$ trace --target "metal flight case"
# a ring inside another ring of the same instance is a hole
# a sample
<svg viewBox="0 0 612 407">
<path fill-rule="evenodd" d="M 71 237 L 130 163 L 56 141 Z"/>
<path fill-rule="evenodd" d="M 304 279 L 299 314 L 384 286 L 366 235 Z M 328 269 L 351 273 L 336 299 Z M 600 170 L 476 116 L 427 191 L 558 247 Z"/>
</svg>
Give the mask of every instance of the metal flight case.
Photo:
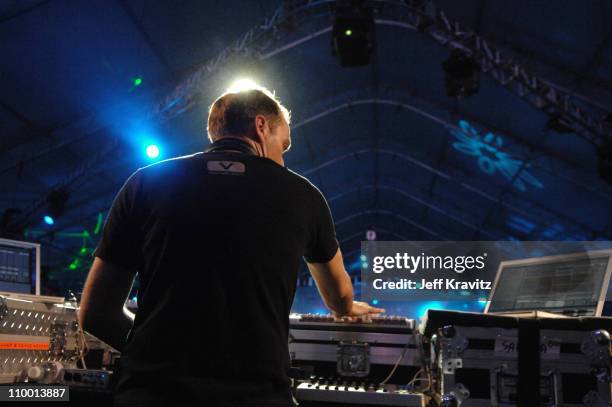
<svg viewBox="0 0 612 407">
<path fill-rule="evenodd" d="M 296 381 L 296 397 L 302 406 L 359 406 L 363 405 L 400 406 L 424 406 L 424 395 L 416 391 L 408 384 L 423 364 L 420 336 L 415 330 L 414 321 L 403 317 L 374 317 L 363 320 L 336 319 L 329 315 L 307 314 L 292 314 L 290 318 L 289 349 L 293 369 L 299 372 L 301 379 Z"/>
<path fill-rule="evenodd" d="M 612 329 L 612 319 L 591 317 L 573 318 L 519 318 L 511 316 L 493 315 L 447 311 L 429 310 L 421 327 L 424 337 L 430 340 L 432 368 L 435 379 L 436 399 L 439 405 L 472 407 L 483 406 L 595 406 L 600 407 L 609 406 L 611 398 L 610 377 L 610 333 Z"/>
</svg>

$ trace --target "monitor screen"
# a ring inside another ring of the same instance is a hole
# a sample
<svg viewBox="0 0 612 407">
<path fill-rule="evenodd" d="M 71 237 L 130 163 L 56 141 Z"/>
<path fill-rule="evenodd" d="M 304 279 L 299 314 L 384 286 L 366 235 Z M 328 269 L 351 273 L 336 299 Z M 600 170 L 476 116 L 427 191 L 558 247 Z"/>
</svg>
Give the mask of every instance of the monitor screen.
<svg viewBox="0 0 612 407">
<path fill-rule="evenodd" d="M 38 253 L 36 245 L 23 242 L 0 240 L 0 291 L 33 294 L 39 294 L 37 288 Z"/>
<path fill-rule="evenodd" d="M 533 263 L 522 261 L 516 263 L 502 264 L 497 283 L 487 312 L 534 310 L 564 313 L 578 315 L 593 315 L 598 306 L 598 302 L 606 298 L 601 298 L 603 285 L 606 281 L 606 273 L 610 259 L 609 255 L 601 257 L 590 257 L 586 255 L 564 259 L 552 259 L 543 263 L 540 259 L 533 259 Z M 604 297 L 607 290 L 604 290 Z"/>
</svg>

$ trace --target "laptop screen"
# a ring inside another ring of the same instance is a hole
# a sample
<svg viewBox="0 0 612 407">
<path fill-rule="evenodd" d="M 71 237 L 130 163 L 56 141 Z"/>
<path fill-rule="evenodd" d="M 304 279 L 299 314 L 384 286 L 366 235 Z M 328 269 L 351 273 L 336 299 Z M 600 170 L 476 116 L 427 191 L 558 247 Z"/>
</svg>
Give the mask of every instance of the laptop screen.
<svg viewBox="0 0 612 407">
<path fill-rule="evenodd" d="M 16 242 L 18 244 L 13 245 L 4 240 L 0 245 L 0 291 L 32 294 L 36 294 L 36 281 L 37 259 L 36 250 L 33 245 L 23 244 Z"/>
<path fill-rule="evenodd" d="M 600 301 L 605 300 L 601 297 L 603 284 L 607 282 L 606 273 L 610 259 L 609 255 L 601 257 L 590 257 L 586 254 L 582 256 L 572 256 L 567 259 L 552 259 L 544 262 L 536 257 L 533 262 L 523 261 L 502 263 L 497 282 L 487 312 L 522 311 L 528 311 L 535 310 L 562 313 L 572 315 L 594 315 Z M 605 297 L 607 288 L 602 292 Z"/>
</svg>

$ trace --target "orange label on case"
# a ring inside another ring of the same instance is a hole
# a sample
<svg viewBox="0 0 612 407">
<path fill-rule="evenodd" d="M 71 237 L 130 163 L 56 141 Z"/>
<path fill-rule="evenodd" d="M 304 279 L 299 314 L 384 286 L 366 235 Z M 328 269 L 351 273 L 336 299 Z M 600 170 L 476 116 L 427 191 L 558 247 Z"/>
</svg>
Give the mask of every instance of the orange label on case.
<svg viewBox="0 0 612 407">
<path fill-rule="evenodd" d="M 42 343 L 40 342 L 0 342 L 0 349 L 7 350 L 5 349 L 22 350 L 49 350 L 49 343 L 47 342 Z"/>
</svg>

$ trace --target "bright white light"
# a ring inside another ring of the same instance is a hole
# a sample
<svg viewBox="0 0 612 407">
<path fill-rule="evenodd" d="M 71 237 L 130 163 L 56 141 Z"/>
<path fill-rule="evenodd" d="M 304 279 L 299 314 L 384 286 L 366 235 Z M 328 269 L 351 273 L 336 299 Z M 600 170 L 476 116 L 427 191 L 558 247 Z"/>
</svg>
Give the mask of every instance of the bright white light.
<svg viewBox="0 0 612 407">
<path fill-rule="evenodd" d="M 158 146 L 154 145 L 148 145 L 146 149 L 146 153 L 149 158 L 156 158 L 159 156 L 160 152 Z"/>
<path fill-rule="evenodd" d="M 242 78 L 233 82 L 227 90 L 226 92 L 235 93 L 247 90 L 260 88 L 261 86 L 256 83 L 256 82 L 249 78 Z"/>
</svg>

